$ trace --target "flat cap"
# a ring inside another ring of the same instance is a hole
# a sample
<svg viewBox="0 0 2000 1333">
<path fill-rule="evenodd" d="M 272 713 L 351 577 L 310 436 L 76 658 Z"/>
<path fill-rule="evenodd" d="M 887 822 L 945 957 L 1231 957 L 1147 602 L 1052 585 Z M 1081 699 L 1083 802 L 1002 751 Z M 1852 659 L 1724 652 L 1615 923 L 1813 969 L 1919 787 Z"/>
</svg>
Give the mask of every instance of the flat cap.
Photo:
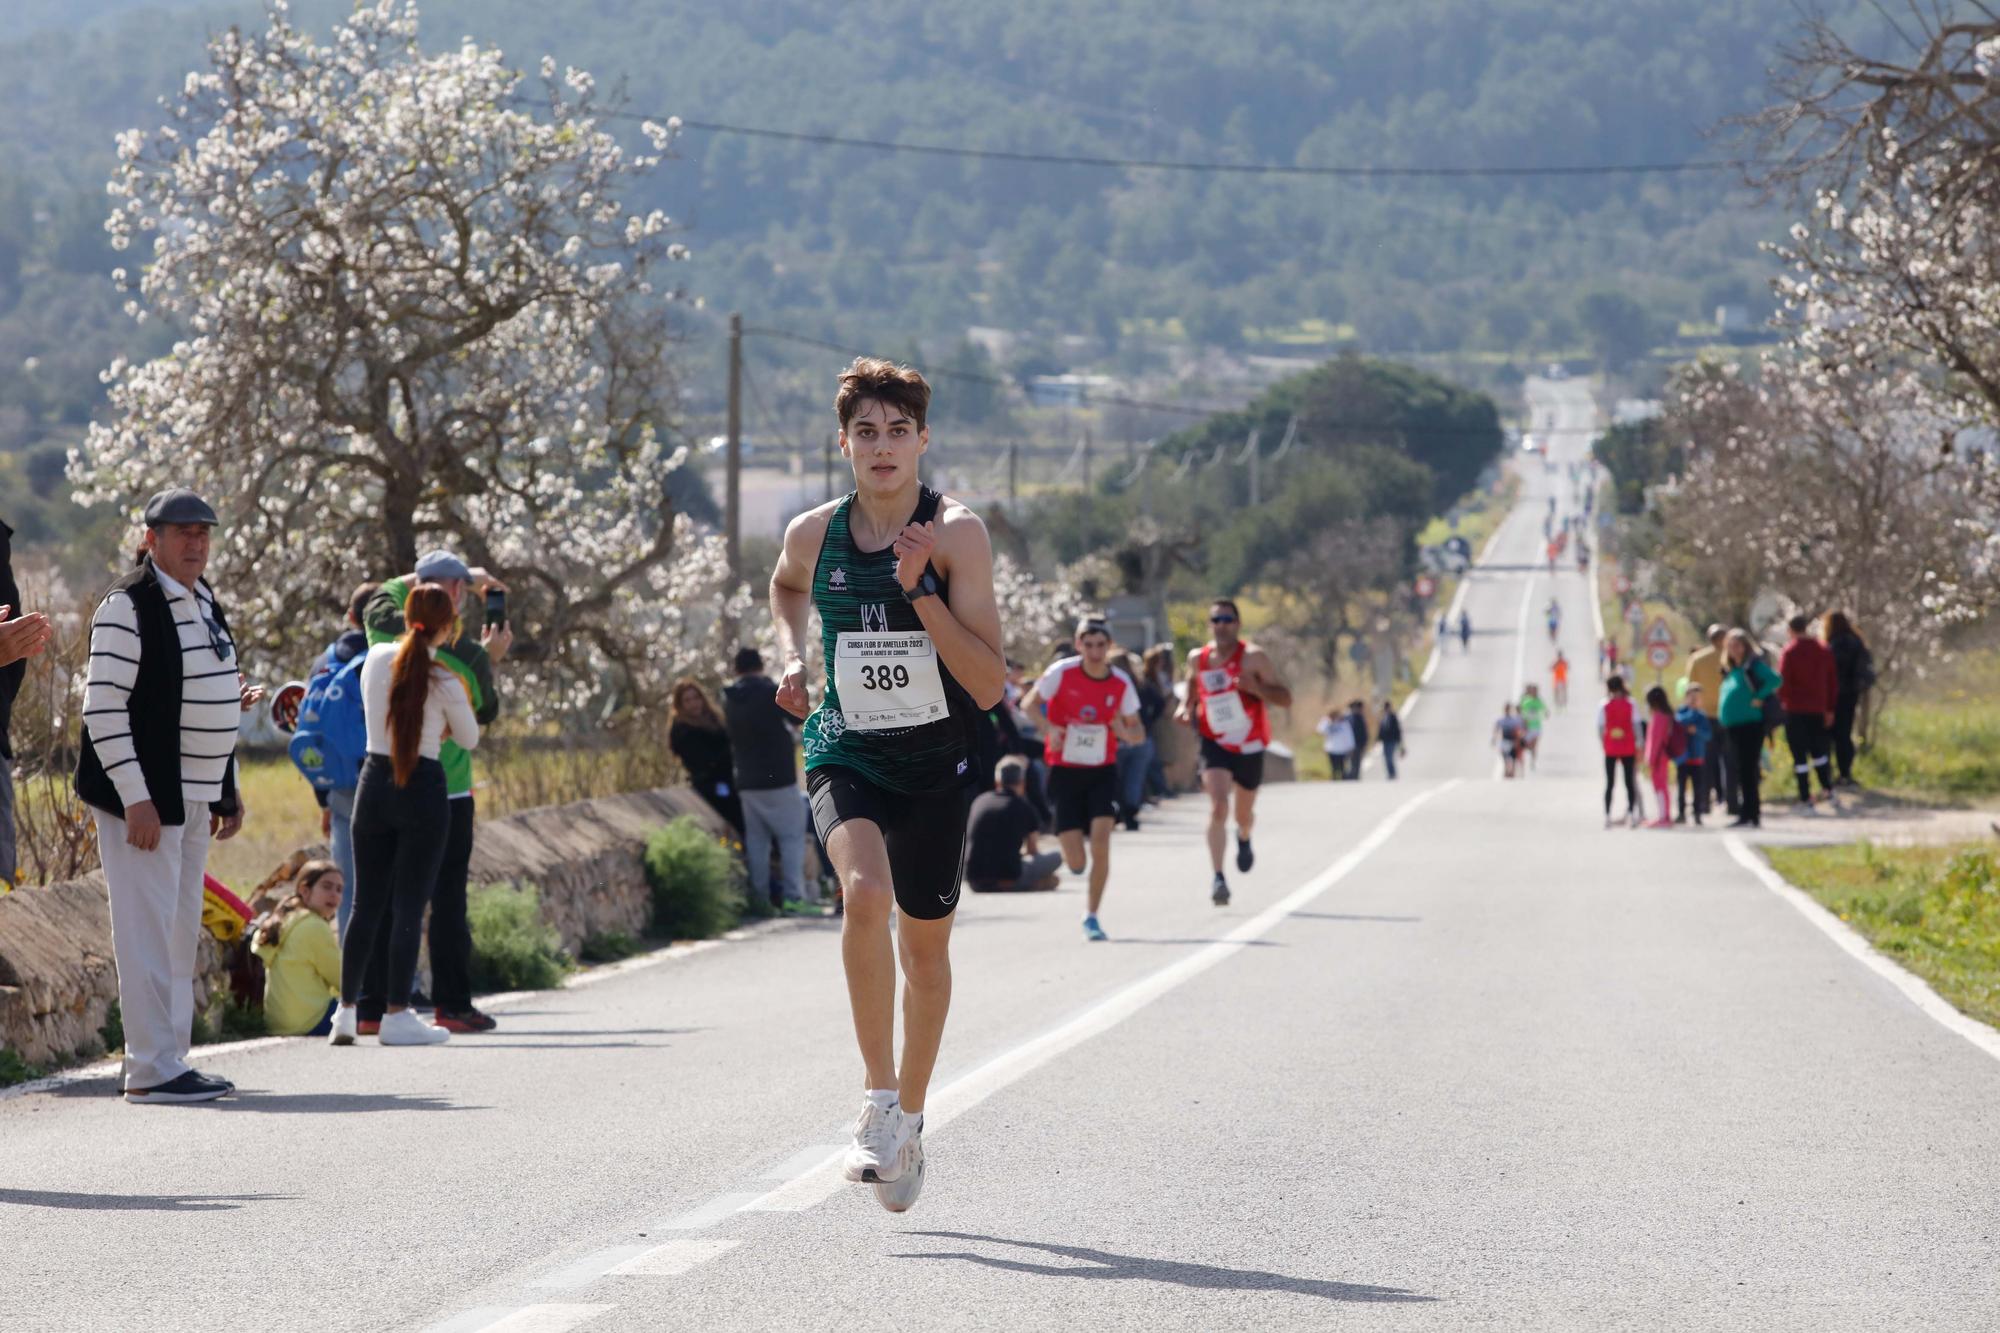
<svg viewBox="0 0 2000 1333">
<path fill-rule="evenodd" d="M 197 524 L 216 525 L 219 521 L 213 509 L 191 489 L 182 487 L 166 489 L 156 494 L 148 501 L 144 513 L 144 522 L 149 528 L 168 524 Z"/>
<path fill-rule="evenodd" d="M 453 580 L 470 581 L 472 576 L 469 569 L 458 556 L 438 548 L 422 555 L 415 566 L 415 573 L 423 580 L 433 582 Z"/>
</svg>

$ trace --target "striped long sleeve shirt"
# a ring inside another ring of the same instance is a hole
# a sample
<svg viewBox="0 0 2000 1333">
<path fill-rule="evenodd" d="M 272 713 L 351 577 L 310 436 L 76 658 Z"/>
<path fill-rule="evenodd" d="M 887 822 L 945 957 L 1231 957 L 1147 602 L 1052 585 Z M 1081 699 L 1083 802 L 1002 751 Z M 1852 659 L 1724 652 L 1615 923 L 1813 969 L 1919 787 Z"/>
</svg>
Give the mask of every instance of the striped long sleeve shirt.
<svg viewBox="0 0 2000 1333">
<path fill-rule="evenodd" d="M 235 750 L 241 716 L 238 665 L 234 646 L 214 617 L 213 600 L 204 587 L 191 590 L 157 570 L 158 583 L 167 597 L 180 641 L 182 685 L 180 744 L 183 799 L 193 803 L 221 801 L 224 777 Z M 126 807 L 151 800 L 135 749 L 128 703 L 141 666 L 141 643 L 136 610 L 128 594 L 114 591 L 103 600 L 93 618 L 83 721 L 105 771 Z"/>
</svg>

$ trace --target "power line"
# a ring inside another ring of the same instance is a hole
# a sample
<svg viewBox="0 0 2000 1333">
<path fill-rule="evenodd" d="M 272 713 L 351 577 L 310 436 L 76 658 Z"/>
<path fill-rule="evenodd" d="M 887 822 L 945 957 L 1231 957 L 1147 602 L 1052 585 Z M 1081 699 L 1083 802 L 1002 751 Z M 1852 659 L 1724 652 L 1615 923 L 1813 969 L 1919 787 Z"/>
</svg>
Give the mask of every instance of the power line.
<svg viewBox="0 0 2000 1333">
<path fill-rule="evenodd" d="M 681 128 L 713 133 L 872 151 L 1027 164 L 1123 170 L 1154 170 L 1204 174 L 1349 179 L 1597 177 L 1615 175 L 1665 175 L 1740 170 L 1761 164 L 1758 159 L 1721 159 L 1634 163 L 1474 166 L 1385 166 L 1276 164 L 1119 157 L 978 148 L 961 145 L 911 143 L 680 118 Z M 600 109 L 591 113 L 601 117 L 664 123 L 668 116 Z"/>
</svg>

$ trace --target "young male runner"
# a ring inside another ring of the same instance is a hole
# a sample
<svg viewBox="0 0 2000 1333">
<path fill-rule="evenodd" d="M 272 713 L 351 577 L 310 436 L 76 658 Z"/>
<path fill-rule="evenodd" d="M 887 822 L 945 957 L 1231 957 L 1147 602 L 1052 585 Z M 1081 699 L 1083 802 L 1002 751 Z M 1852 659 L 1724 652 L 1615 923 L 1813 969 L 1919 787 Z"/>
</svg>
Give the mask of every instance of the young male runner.
<svg viewBox="0 0 2000 1333">
<path fill-rule="evenodd" d="M 1526 683 L 1518 708 L 1518 714 L 1523 726 L 1521 746 L 1531 768 L 1538 766 L 1538 754 L 1539 740 L 1546 721 L 1548 709 L 1547 703 L 1539 696 L 1539 687 L 1533 683 Z"/>
<path fill-rule="evenodd" d="M 815 826 L 844 890 L 842 954 L 867 1096 L 843 1166 L 849 1180 L 874 1183 L 883 1206 L 900 1213 L 914 1202 L 923 1182 L 922 1113 L 950 1001 L 949 935 L 958 896 L 971 781 L 975 710 L 991 709 L 1001 700 L 1006 672 L 987 532 L 976 514 L 919 482 L 917 462 L 928 446 L 929 385 L 916 371 L 880 359 L 858 358 L 841 376 L 835 401 L 841 451 L 854 470 L 855 491 L 792 520 L 771 583 L 770 600 L 786 667 L 776 701 L 796 716 L 807 717 L 809 698 L 803 652 L 811 610 L 819 613 L 827 675 L 820 707 L 805 720 L 804 753 Z M 893 1048 L 898 955 L 904 980 L 904 1047 L 899 1067 Z M 891 905 L 902 915 L 892 948 Z"/>
<path fill-rule="evenodd" d="M 1118 787 L 1116 757 L 1118 744 L 1137 745 L 1144 739 L 1136 681 L 1108 663 L 1112 640 L 1104 620 L 1088 616 L 1079 622 L 1074 642 L 1078 655 L 1054 662 L 1024 698 L 1022 707 L 1044 724 L 1046 759 L 1051 771 L 1049 795 L 1055 810 L 1055 829 L 1069 869 L 1080 873 L 1085 867 L 1085 837 L 1088 833 L 1090 872 L 1084 933 L 1093 942 L 1107 939 L 1097 919 L 1108 877 L 1110 845 Z"/>
<path fill-rule="evenodd" d="M 1232 788 L 1237 836 L 1237 868 L 1246 874 L 1255 862 L 1251 844 L 1255 802 L 1270 734 L 1266 704 L 1289 708 L 1293 698 L 1264 651 L 1240 637 L 1240 614 L 1233 600 L 1218 597 L 1210 606 L 1211 642 L 1189 652 L 1187 693 L 1176 715 L 1180 722 L 1199 727 L 1202 780 L 1212 806 L 1207 838 L 1214 873 L 1210 898 L 1218 907 L 1231 901 L 1223 861 Z"/>
</svg>

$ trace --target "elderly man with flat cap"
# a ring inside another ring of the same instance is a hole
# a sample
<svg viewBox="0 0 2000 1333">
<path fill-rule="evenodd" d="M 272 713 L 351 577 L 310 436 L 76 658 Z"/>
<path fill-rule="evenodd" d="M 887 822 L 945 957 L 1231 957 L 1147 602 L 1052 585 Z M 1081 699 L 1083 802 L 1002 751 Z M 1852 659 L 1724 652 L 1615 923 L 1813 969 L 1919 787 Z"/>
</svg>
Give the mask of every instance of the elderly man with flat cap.
<svg viewBox="0 0 2000 1333">
<path fill-rule="evenodd" d="M 205 574 L 216 513 L 190 489 L 170 489 L 153 496 L 144 510 L 145 534 L 136 567 L 114 582 L 93 615 L 82 746 L 74 784 L 81 799 L 93 808 L 110 905 L 126 1051 L 124 1097 L 138 1104 L 210 1101 L 235 1091 L 228 1081 L 205 1076 L 189 1067 L 196 954 L 202 923 L 204 873 L 211 838 L 227 839 L 239 832 L 245 813 L 237 788 L 235 753 L 240 713 L 256 693 L 242 689 L 233 637 Z"/>
</svg>

